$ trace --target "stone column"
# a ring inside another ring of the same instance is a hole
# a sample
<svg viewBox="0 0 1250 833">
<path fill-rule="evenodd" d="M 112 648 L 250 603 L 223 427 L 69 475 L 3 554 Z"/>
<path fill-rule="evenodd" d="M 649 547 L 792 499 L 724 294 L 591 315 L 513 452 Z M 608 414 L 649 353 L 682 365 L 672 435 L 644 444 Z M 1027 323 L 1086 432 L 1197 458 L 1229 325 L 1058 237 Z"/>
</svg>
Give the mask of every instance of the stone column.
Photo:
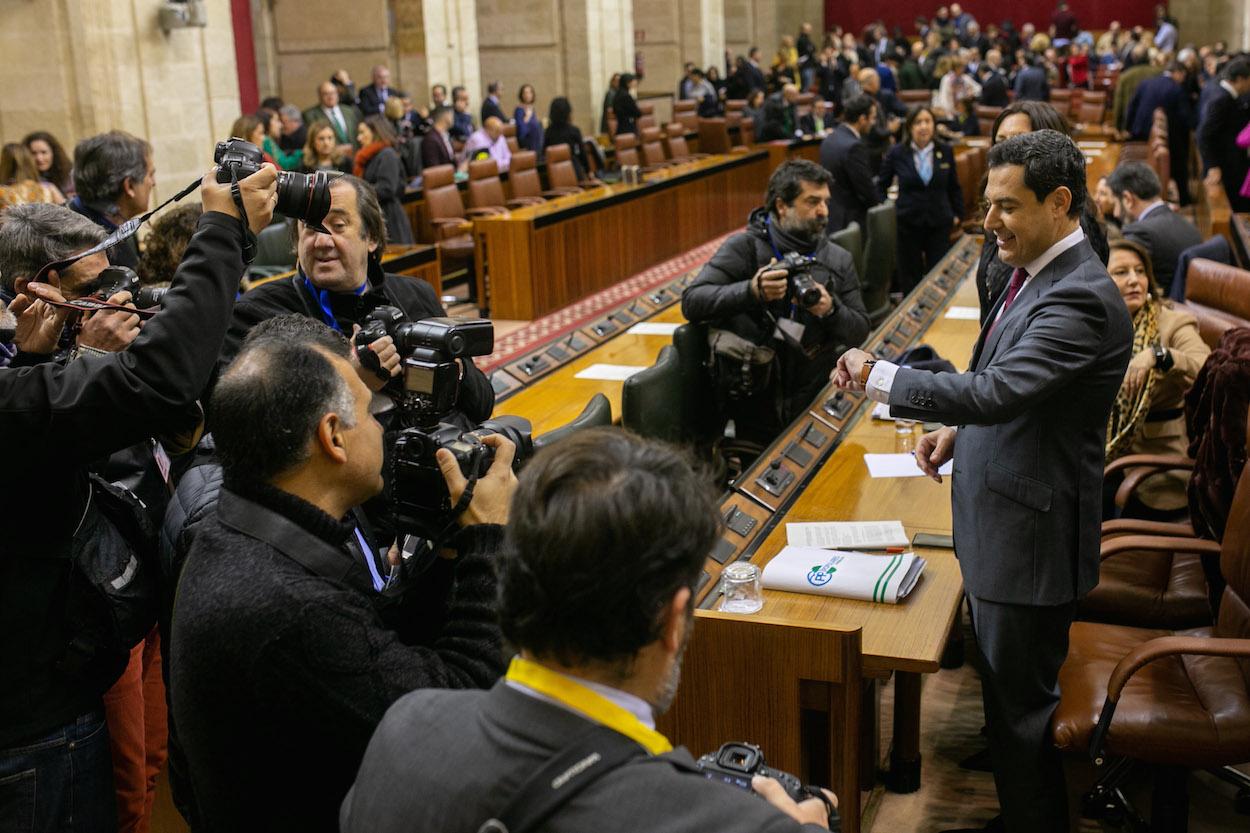
<svg viewBox="0 0 1250 833">
<path fill-rule="evenodd" d="M 824 27 L 824 13 L 822 0 L 729 0 L 725 0 L 725 46 L 736 55 L 745 55 L 751 46 L 758 46 L 762 52 L 761 63 L 765 70 L 776 52 L 782 35 L 797 37 L 802 22 L 810 22 L 814 28 L 814 37 L 819 47 Z"/>
<path fill-rule="evenodd" d="M 705 70 L 710 66 L 722 66 L 725 46 L 726 15 L 726 0 L 634 0 L 634 24 L 639 37 L 637 47 L 644 57 L 646 77 L 642 87 L 649 92 L 675 92 L 684 62 L 690 61 Z"/>
<path fill-rule="evenodd" d="M 450 87 L 461 85 L 469 89 L 475 120 L 480 106 L 482 86 L 479 52 L 477 11 L 474 0 L 393 0 L 395 31 L 394 47 L 397 54 L 397 84 L 408 92 L 416 104 L 423 106 L 429 103 L 431 87 L 438 82 Z"/>
</svg>

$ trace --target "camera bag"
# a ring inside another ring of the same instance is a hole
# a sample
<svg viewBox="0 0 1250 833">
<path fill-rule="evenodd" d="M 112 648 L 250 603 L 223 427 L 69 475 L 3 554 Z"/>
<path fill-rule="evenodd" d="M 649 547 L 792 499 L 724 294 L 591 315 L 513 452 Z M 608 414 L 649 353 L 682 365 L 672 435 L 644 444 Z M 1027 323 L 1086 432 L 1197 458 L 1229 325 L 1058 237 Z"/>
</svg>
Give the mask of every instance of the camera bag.
<svg viewBox="0 0 1250 833">
<path fill-rule="evenodd" d="M 758 345 L 728 330 L 711 328 L 708 334 L 710 352 L 709 367 L 719 400 L 733 401 L 752 398 L 770 391 L 776 372 L 776 352 L 772 347 Z"/>
</svg>

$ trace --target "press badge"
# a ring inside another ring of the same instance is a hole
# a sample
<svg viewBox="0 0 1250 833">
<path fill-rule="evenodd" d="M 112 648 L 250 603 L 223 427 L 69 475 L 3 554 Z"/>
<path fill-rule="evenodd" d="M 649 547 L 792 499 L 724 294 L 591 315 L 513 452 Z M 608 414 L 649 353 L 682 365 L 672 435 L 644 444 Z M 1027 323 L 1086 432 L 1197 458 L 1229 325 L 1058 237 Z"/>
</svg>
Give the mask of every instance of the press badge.
<svg viewBox="0 0 1250 833">
<path fill-rule="evenodd" d="M 791 340 L 797 343 L 801 343 L 805 330 L 805 325 L 795 320 L 787 318 L 781 318 L 777 320 L 777 327 L 773 335 L 776 340 L 784 341 Z"/>
</svg>

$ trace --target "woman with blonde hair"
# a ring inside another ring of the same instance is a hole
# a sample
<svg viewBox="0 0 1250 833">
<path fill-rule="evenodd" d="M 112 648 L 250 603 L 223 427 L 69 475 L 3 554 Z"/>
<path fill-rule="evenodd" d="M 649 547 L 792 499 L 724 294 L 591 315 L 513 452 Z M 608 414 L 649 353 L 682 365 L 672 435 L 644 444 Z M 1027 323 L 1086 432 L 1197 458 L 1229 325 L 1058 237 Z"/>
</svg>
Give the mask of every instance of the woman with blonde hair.
<svg viewBox="0 0 1250 833">
<path fill-rule="evenodd" d="M 308 127 L 306 140 L 298 170 L 303 173 L 310 173 L 320 170 L 334 170 L 351 174 L 351 159 L 345 154 L 340 152 L 333 127 L 326 121 L 317 121 Z"/>
<path fill-rule="evenodd" d="M 65 198 L 57 186 L 41 179 L 33 157 L 25 145 L 15 142 L 6 144 L 0 152 L 0 211 L 15 205 L 30 203 L 51 203 L 59 205 L 64 204 Z"/>
</svg>

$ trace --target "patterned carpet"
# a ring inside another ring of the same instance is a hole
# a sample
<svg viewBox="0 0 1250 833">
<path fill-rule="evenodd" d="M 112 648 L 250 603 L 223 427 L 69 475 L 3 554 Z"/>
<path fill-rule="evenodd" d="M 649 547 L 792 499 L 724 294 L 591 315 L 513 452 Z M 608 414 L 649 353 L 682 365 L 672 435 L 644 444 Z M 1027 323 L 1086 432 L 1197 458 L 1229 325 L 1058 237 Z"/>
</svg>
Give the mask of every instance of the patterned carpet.
<svg viewBox="0 0 1250 833">
<path fill-rule="evenodd" d="M 688 271 L 701 267 L 730 235 L 737 232 L 731 232 L 631 277 L 576 303 L 550 314 L 534 320 L 514 331 L 495 340 L 495 353 L 474 361 L 485 373 L 528 351 L 538 344 L 572 331 L 591 322 L 607 311 L 647 291 L 667 283 Z"/>
</svg>

